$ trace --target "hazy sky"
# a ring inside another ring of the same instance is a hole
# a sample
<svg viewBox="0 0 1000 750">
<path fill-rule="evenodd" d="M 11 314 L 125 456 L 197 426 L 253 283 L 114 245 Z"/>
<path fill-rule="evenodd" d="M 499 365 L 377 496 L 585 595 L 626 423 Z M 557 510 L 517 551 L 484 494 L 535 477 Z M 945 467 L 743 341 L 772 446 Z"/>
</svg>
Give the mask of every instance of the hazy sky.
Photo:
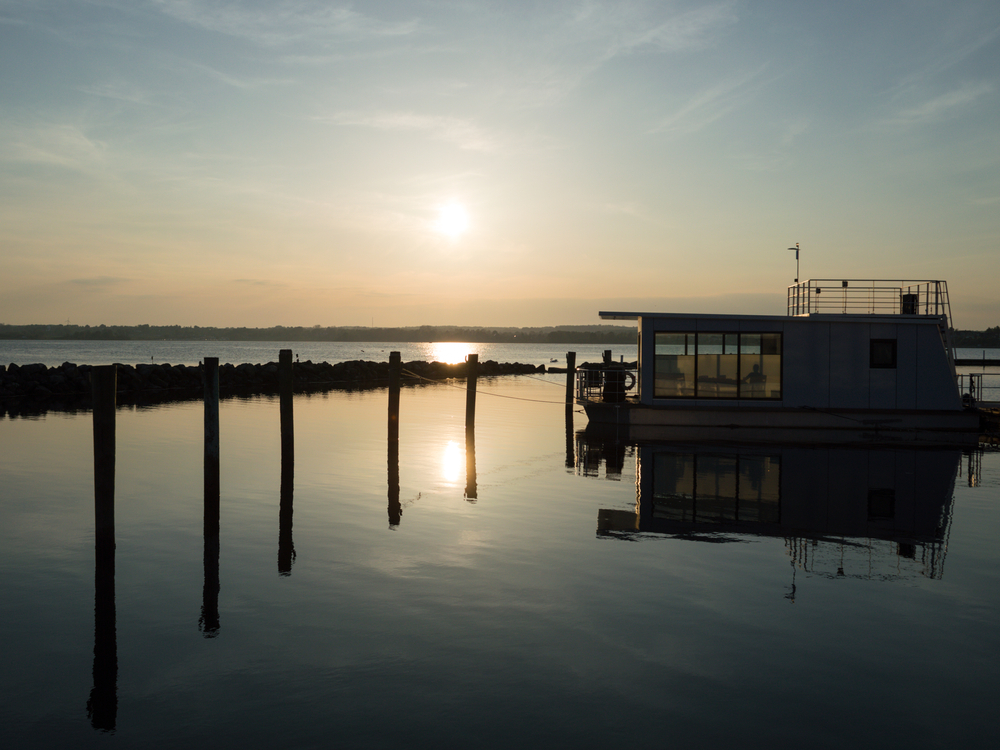
<svg viewBox="0 0 1000 750">
<path fill-rule="evenodd" d="M 649 2 L 335 2 L 306 0 L 0 0 L 0 323 L 240 325 L 542 325 L 598 322 L 598 309 L 781 313 L 796 268 L 789 245 L 802 244 L 801 277 L 947 279 L 957 328 L 1000 325 L 1000 3 L 996 0 Z"/>
</svg>

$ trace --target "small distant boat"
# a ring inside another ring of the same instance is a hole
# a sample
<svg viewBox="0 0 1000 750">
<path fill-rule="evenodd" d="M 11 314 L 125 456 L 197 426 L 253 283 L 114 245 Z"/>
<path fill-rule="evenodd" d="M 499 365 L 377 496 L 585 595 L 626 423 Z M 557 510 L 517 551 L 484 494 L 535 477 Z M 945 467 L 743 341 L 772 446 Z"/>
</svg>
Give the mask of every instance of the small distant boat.
<svg viewBox="0 0 1000 750">
<path fill-rule="evenodd" d="M 550 358 L 550 362 L 553 363 L 557 362 L 559 360 L 556 358 Z"/>
</svg>

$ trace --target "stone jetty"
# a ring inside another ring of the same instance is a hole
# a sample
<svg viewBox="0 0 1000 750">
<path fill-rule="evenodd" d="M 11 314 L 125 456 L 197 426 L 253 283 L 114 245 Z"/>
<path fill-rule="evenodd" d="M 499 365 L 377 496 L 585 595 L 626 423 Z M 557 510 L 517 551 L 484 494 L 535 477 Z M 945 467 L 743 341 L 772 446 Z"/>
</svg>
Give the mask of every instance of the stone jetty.
<svg viewBox="0 0 1000 750">
<path fill-rule="evenodd" d="M 19 401 L 42 403 L 53 401 L 82 400 L 81 407 L 89 401 L 91 389 L 89 374 L 92 366 L 67 363 L 54 367 L 38 364 L 0 366 L 0 402 Z M 120 396 L 157 401 L 200 397 L 203 386 L 200 366 L 161 364 L 117 364 L 117 389 Z M 294 387 L 299 392 L 335 388 L 377 387 L 389 382 L 389 362 L 357 361 L 334 363 L 296 362 L 293 367 Z M 278 363 L 270 362 L 264 364 L 226 364 L 219 367 L 220 391 L 240 394 L 269 393 L 278 389 Z M 467 364 L 414 361 L 403 364 L 404 381 L 439 380 L 465 377 Z M 479 377 L 545 372 L 545 365 L 488 362 L 479 362 Z"/>
</svg>

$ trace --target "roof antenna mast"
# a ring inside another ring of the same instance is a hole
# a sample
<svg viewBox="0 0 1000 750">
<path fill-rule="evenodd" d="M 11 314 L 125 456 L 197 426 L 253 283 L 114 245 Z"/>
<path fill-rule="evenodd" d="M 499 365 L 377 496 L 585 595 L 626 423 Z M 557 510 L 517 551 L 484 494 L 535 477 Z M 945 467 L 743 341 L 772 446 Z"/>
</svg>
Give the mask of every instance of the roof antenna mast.
<svg viewBox="0 0 1000 750">
<path fill-rule="evenodd" d="M 795 283 L 799 283 L 799 252 L 800 250 L 799 243 L 796 243 L 796 245 L 787 249 L 795 252 L 796 268 L 796 273 L 794 281 Z"/>
</svg>

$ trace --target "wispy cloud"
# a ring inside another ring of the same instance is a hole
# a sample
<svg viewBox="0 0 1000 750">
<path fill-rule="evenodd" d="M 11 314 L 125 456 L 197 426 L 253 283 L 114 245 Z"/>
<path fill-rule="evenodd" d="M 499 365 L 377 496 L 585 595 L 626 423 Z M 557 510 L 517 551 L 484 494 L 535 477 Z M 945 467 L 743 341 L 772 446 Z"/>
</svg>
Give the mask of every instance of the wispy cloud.
<svg viewBox="0 0 1000 750">
<path fill-rule="evenodd" d="M 92 277 L 71 279 L 67 280 L 67 283 L 78 286 L 98 288 L 105 288 L 113 286 L 117 286 L 131 281 L 131 279 L 119 277 L 102 276 Z"/>
<path fill-rule="evenodd" d="M 699 93 L 677 110 L 664 118 L 650 130 L 651 133 L 664 132 L 671 134 L 684 134 L 696 132 L 717 121 L 739 107 L 750 93 L 750 84 L 756 84 L 767 66 L 765 65 L 752 72 L 745 73 L 717 84 Z"/>
<path fill-rule="evenodd" d="M 118 101 L 146 106 L 153 104 L 148 93 L 128 83 L 119 81 L 90 84 L 79 86 L 77 90 L 85 94 Z"/>
<path fill-rule="evenodd" d="M 713 44 L 719 31 L 732 25 L 738 20 L 734 2 L 722 2 L 699 7 L 671 17 L 651 26 L 643 19 L 630 18 L 628 14 L 622 14 L 619 6 L 602 6 L 602 11 L 589 20 L 597 31 L 606 37 L 607 47 L 603 57 L 608 58 L 649 48 L 661 51 L 676 52 L 700 48 Z"/>
<path fill-rule="evenodd" d="M 387 37 L 408 35 L 417 30 L 416 21 L 387 22 L 358 12 L 347 6 L 333 6 L 328 3 L 305 0 L 284 0 L 280 2 L 254 1 L 234 2 L 230 0 L 154 0 L 154 5 L 167 15 L 187 24 L 230 36 L 244 38 L 263 45 L 276 46 L 314 37 Z"/>
<path fill-rule="evenodd" d="M 386 113 L 368 114 L 353 112 L 345 112 L 319 119 L 337 125 L 360 126 L 389 131 L 416 131 L 421 132 L 432 138 L 448 142 L 463 150 L 490 152 L 499 149 L 498 139 L 475 124 L 471 120 L 448 116 L 436 115 L 424 115 L 413 113 Z"/>
<path fill-rule="evenodd" d="M 254 279 L 241 278 L 237 279 L 232 279 L 233 283 L 250 286 L 276 288 L 288 286 L 286 283 L 273 281 L 274 280 Z"/>
<path fill-rule="evenodd" d="M 33 128 L 13 127 L 1 129 L 7 134 L 0 141 L 0 161 L 55 165 L 71 168 L 82 169 L 102 160 L 106 150 L 106 143 L 88 138 L 78 127 L 71 125 L 49 125 Z"/>
<path fill-rule="evenodd" d="M 971 84 L 965 83 L 958 88 L 935 97 L 915 106 L 903 110 L 887 120 L 887 124 L 921 124 L 944 119 L 965 108 L 982 97 L 991 94 L 995 89 L 992 83 L 985 82 Z"/>
</svg>

